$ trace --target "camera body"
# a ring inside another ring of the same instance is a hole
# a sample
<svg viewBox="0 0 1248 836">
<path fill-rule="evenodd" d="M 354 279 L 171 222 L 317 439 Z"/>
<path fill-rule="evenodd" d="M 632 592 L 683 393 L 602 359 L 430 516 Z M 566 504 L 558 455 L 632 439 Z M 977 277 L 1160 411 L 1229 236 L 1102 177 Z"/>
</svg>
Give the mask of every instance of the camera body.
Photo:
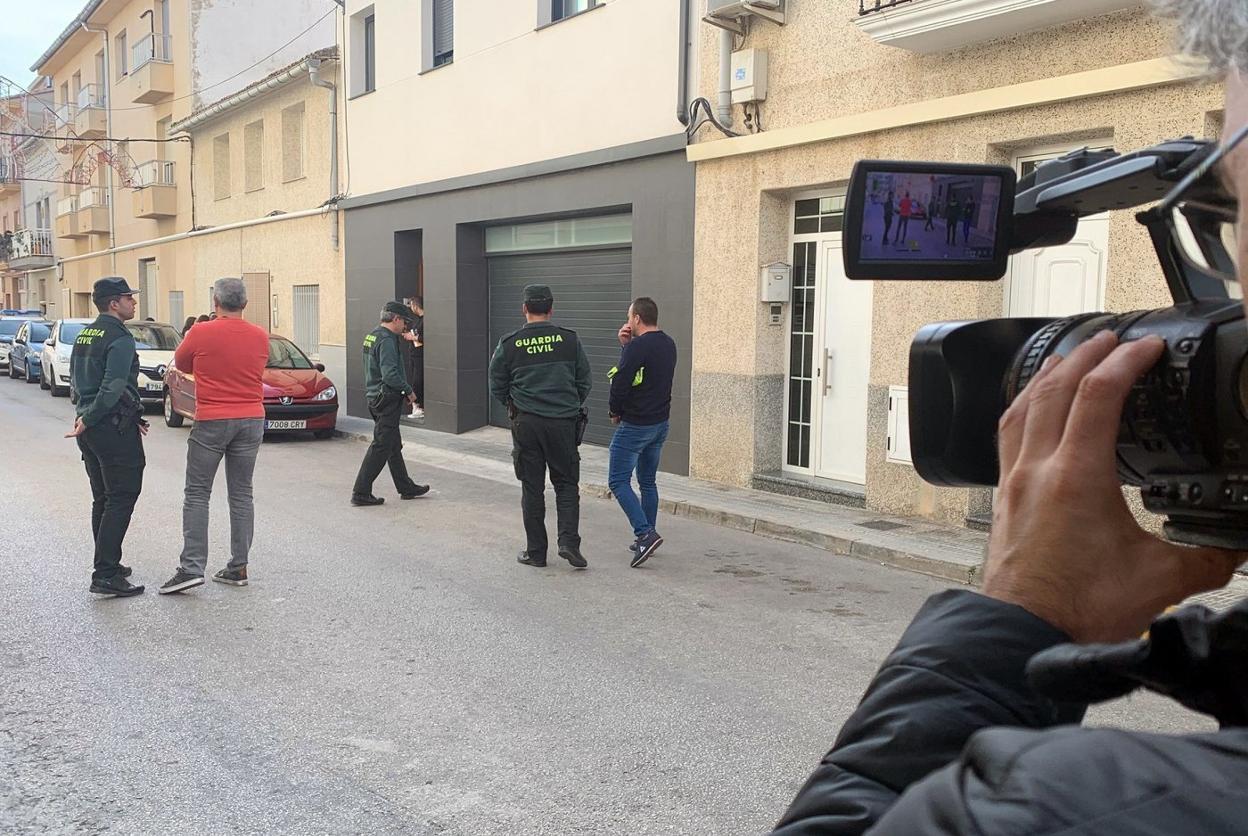
<svg viewBox="0 0 1248 836">
<path fill-rule="evenodd" d="M 1116 454 L 1121 483 L 1140 488 L 1145 508 L 1167 517 L 1165 532 L 1174 542 L 1248 549 L 1248 337 L 1242 305 L 1221 278 L 1234 264 L 1219 226 L 1234 218 L 1238 207 L 1212 174 L 1199 171 L 1189 199 L 1172 214 L 1148 210 L 1136 216 L 1148 229 L 1175 305 L 1168 308 L 1119 314 L 1091 313 L 1062 318 L 1009 318 L 928 324 L 912 342 L 909 370 L 911 452 L 917 472 L 929 483 L 947 486 L 993 486 L 998 479 L 996 436 L 999 419 L 1051 355 L 1064 356 L 1102 330 L 1113 330 L 1123 342 L 1158 335 L 1167 345 L 1161 361 L 1132 388 L 1120 423 Z M 856 280 L 995 280 L 1004 277 L 1009 254 L 1070 241 L 1080 217 L 1152 203 L 1200 166 L 1215 146 L 1185 138 L 1126 155 L 1105 151 L 1079 151 L 1043 166 L 1017 184 L 1011 168 L 864 160 L 855 167 L 847 200 L 844 256 L 847 276 Z M 900 196 L 908 193 L 944 222 L 945 243 L 907 239 L 889 245 L 879 233 L 901 221 Z"/>
</svg>

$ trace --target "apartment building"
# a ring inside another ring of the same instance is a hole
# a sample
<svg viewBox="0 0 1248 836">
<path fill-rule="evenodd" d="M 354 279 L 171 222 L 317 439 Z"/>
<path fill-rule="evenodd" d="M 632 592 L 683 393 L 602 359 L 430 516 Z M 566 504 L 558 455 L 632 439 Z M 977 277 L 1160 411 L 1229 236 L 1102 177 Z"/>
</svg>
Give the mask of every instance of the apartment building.
<svg viewBox="0 0 1248 836">
<path fill-rule="evenodd" d="M 334 203 L 341 190 L 338 157 L 341 138 L 339 64 L 335 46 L 309 53 L 217 101 L 208 102 L 172 126 L 173 133 L 192 139 L 192 163 L 198 176 L 195 203 L 196 231 L 186 239 L 194 251 L 193 280 L 178 299 L 178 317 L 210 312 L 212 282 L 221 275 L 241 276 L 247 284 L 250 302 L 244 316 L 269 331 L 289 337 L 315 360 L 324 364 L 331 380 L 346 380 L 343 264 L 339 212 Z"/>
<path fill-rule="evenodd" d="M 1056 316 L 1091 310 L 1127 310 L 1168 304 L 1168 295 L 1144 230 L 1125 212 L 1085 219 L 1071 243 L 1016 256 L 1004 283 L 849 283 L 842 272 L 841 235 L 845 189 L 854 161 L 863 158 L 926 159 L 1013 165 L 1021 176 L 1051 157 L 1085 146 L 1129 150 L 1179 136 L 1218 133 L 1222 90 L 1200 79 L 1200 69 L 1171 61 L 1171 33 L 1136 0 L 1045 0 L 1031 4 L 992 0 L 834 0 L 739 3 L 717 0 L 700 30 L 701 93 L 718 104 L 735 137 L 704 126 L 687 154 L 697 167 L 691 474 L 705 479 L 793 492 L 890 512 L 975 524 L 989 517 L 992 498 L 989 490 L 939 490 L 920 482 L 909 460 L 907 366 L 910 341 L 920 326 L 931 321 L 999 316 Z M 792 271 L 787 290 L 778 302 L 765 293 L 759 270 L 768 264 Z"/>
<path fill-rule="evenodd" d="M 634 295 L 653 295 L 661 309 L 660 322 L 685 353 L 678 369 L 664 470 L 687 471 L 693 251 L 693 168 L 685 157 L 688 90 L 696 70 L 688 45 L 694 0 L 413 0 L 347 0 L 344 51 L 346 69 L 349 183 L 345 212 L 348 347 L 374 327 L 385 300 L 423 294 L 426 310 L 426 426 L 451 433 L 507 422 L 505 411 L 488 396 L 486 368 L 497 339 L 522 325 L 520 290 L 528 282 L 548 283 L 554 291 L 556 321 L 579 332 L 594 370 L 589 443 L 609 441 L 606 373 L 619 356 L 616 332 Z M 348 410 L 366 415 L 361 367 L 348 365 Z"/>
<path fill-rule="evenodd" d="M 51 231 L 51 208 L 57 199 L 58 179 L 54 143 L 41 137 L 51 117 L 50 81 L 38 77 L 27 89 L 7 79 L 0 79 L 0 169 L 0 300 L 2 308 L 41 311 L 50 317 L 57 314 L 57 298 L 54 265 L 54 241 Z"/>
</svg>

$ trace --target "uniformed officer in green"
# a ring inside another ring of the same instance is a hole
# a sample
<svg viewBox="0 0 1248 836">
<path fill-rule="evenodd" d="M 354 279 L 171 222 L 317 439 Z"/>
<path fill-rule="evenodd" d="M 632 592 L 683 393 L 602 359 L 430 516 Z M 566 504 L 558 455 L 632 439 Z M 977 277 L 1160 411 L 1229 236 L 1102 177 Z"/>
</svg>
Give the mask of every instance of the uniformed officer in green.
<svg viewBox="0 0 1248 836">
<path fill-rule="evenodd" d="M 136 293 L 122 277 L 108 277 L 94 283 L 93 301 L 101 315 L 77 334 L 71 357 L 70 384 L 77 415 L 73 429 L 66 437 L 76 438 L 92 489 L 92 530 L 95 546 L 91 593 L 127 597 L 142 593 L 145 587 L 129 583 L 130 568 L 121 564 L 122 546 L 142 485 L 145 457 L 141 437 L 147 433 L 137 383 L 139 364 L 135 340 L 123 323 L 135 317 Z"/>
<path fill-rule="evenodd" d="M 544 487 L 547 467 L 555 490 L 558 525 L 558 553 L 576 569 L 588 566 L 580 551 L 579 518 L 579 454 L 577 450 L 577 420 L 591 388 L 591 373 L 587 356 L 575 332 L 552 324 L 553 297 L 548 286 L 531 284 L 523 289 L 523 310 L 527 325 L 501 339 L 492 357 L 489 371 L 492 396 L 507 406 L 512 417 L 513 453 L 516 475 L 522 484 L 522 508 L 527 545 L 517 558 L 522 565 L 546 567 L 548 543 L 545 521 Z"/>
<path fill-rule="evenodd" d="M 427 494 L 430 486 L 416 484 L 409 476 L 402 454 L 402 442 L 399 422 L 404 402 L 414 402 L 415 394 L 404 372 L 400 336 L 411 326 L 412 314 L 408 307 L 399 302 L 387 302 L 382 311 L 379 326 L 366 336 L 363 343 L 363 354 L 366 394 L 370 412 L 375 422 L 374 435 L 356 478 L 351 499 L 352 506 L 372 506 L 382 504 L 385 500 L 372 494 L 373 482 L 387 464 L 401 499 L 408 500 Z"/>
</svg>

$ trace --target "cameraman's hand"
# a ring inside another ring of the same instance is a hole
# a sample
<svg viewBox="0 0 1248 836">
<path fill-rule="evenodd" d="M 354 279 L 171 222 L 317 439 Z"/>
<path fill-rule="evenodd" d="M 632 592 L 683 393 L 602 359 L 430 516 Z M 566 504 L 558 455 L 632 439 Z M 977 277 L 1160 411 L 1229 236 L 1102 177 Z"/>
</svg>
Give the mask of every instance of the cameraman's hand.
<svg viewBox="0 0 1248 836">
<path fill-rule="evenodd" d="M 1107 331 L 1084 344 L 1062 361 L 1052 357 L 1001 419 L 999 435 L 1001 474 L 983 586 L 986 595 L 1022 606 L 1082 643 L 1123 641 L 1140 635 L 1164 608 L 1196 593 L 1224 586 L 1245 555 L 1212 548 L 1189 548 L 1166 542 L 1141 529 L 1123 498 L 1116 470 L 1116 443 L 1123 406 L 1133 384 L 1162 357 L 1164 342 L 1155 337 L 1118 345 L 1116 337 Z"/>
</svg>

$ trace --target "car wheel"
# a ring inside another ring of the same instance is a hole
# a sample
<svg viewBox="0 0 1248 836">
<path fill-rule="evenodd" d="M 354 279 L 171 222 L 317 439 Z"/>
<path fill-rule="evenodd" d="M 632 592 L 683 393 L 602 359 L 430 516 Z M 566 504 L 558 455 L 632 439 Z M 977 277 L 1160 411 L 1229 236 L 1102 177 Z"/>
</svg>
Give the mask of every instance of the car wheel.
<svg viewBox="0 0 1248 836">
<path fill-rule="evenodd" d="M 184 417 L 173 409 L 171 393 L 166 389 L 163 400 L 163 405 L 164 419 L 167 426 L 173 428 L 178 428 L 184 425 Z"/>
<path fill-rule="evenodd" d="M 11 359 L 10 360 L 8 371 L 8 376 L 12 379 L 17 379 L 17 375 L 15 365 Z"/>
<path fill-rule="evenodd" d="M 335 434 L 335 429 L 321 429 L 313 431 L 314 438 L 323 440 L 326 439 L 333 438 Z"/>
<path fill-rule="evenodd" d="M 41 365 L 41 372 L 39 384 L 41 389 L 50 391 L 51 387 L 48 382 L 51 378 L 46 367 Z"/>
<path fill-rule="evenodd" d="M 31 369 L 32 369 L 31 365 L 28 360 L 25 366 L 25 382 L 28 384 L 33 384 L 39 382 L 32 376 Z"/>
</svg>

